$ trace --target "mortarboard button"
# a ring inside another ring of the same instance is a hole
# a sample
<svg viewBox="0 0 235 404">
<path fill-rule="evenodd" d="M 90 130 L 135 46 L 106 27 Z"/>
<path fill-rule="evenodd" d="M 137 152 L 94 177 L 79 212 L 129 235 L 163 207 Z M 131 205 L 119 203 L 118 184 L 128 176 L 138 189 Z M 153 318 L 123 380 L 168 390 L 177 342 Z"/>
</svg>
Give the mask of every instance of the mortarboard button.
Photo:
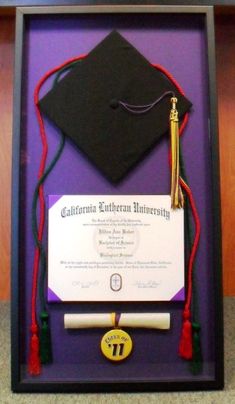
<svg viewBox="0 0 235 404">
<path fill-rule="evenodd" d="M 177 97 L 179 117 L 183 116 L 191 107 L 191 103 L 179 93 L 176 87 L 164 74 L 157 70 L 125 39 L 118 32 L 113 31 L 89 53 L 87 57 L 81 61 L 40 100 L 40 108 L 75 144 L 79 149 L 83 151 L 102 173 L 112 182 L 120 181 L 146 154 L 169 129 L 170 97 L 165 97 L 151 109 L 141 114 L 135 114 L 122 107 L 121 103 L 133 106 L 149 105 L 167 92 L 172 92 Z"/>
<path fill-rule="evenodd" d="M 119 105 L 119 103 L 117 99 L 112 99 L 110 102 L 110 107 L 114 109 L 117 109 Z"/>
</svg>

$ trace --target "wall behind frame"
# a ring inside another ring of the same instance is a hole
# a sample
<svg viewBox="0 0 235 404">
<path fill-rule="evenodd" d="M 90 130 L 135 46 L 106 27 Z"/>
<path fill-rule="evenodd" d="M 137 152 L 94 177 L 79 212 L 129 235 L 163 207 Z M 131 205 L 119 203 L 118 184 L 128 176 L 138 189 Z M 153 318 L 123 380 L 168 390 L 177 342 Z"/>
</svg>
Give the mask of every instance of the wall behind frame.
<svg viewBox="0 0 235 404">
<path fill-rule="evenodd" d="M 224 294 L 228 296 L 235 296 L 235 236 L 234 232 L 235 226 L 235 135 L 235 42 L 235 7 L 222 7 L 216 9 L 216 46 L 217 68 L 217 85 L 219 118 L 219 132 L 220 154 L 221 195 L 222 211 L 222 240 L 223 262 L 224 284 Z"/>
<path fill-rule="evenodd" d="M 5 11 L 4 15 L 0 13 L 0 196 L 0 281 L 0 300 L 9 300 L 10 282 L 10 222 L 11 200 L 11 157 L 12 135 L 12 103 L 13 75 L 14 53 L 14 40 L 15 18 L 7 12 Z"/>
<path fill-rule="evenodd" d="M 219 118 L 220 165 L 221 177 L 222 224 L 223 262 L 224 288 L 224 296 L 235 296 L 235 237 L 233 233 L 235 226 L 235 114 L 235 8 L 219 7 L 216 11 L 216 37 L 217 71 Z M 0 188 L 1 192 L 0 203 L 0 300 L 9 300 L 10 288 L 10 220 L 11 198 L 11 153 L 12 131 L 12 105 L 14 49 L 15 10 L 3 8 L 0 11 Z"/>
</svg>

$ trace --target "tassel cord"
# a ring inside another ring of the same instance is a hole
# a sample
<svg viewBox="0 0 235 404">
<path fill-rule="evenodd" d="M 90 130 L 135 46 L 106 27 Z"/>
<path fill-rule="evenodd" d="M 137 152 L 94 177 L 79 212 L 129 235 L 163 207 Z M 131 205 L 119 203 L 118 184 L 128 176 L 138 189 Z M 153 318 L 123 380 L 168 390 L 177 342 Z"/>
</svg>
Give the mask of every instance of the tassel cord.
<svg viewBox="0 0 235 404">
<path fill-rule="evenodd" d="M 197 283 L 196 274 L 193 269 L 193 279 L 192 302 L 192 360 L 190 364 L 189 368 L 192 374 L 196 375 L 202 372 L 203 366 L 203 359 L 201 347 L 201 342 L 199 317 L 198 300 L 196 284 Z M 188 242 L 188 246 L 189 251 L 191 250 L 193 239 L 189 208 L 188 204 L 186 201 L 185 210 L 185 214 L 186 224 L 185 235 Z M 180 149 L 180 165 L 183 179 L 187 182 L 187 179 L 184 165 L 183 156 Z"/>
<path fill-rule="evenodd" d="M 61 155 L 63 151 L 65 143 L 65 136 L 61 131 L 61 136 L 59 145 L 57 150 L 53 158 L 38 181 L 34 193 L 33 197 L 32 212 L 32 228 L 34 239 L 36 245 L 39 250 L 41 263 L 40 268 L 40 276 L 39 285 L 40 283 L 39 293 L 41 304 L 42 310 L 46 310 L 45 298 L 44 293 L 44 284 L 46 269 L 46 255 L 45 250 L 43 246 L 42 240 L 39 238 L 37 220 L 37 204 L 39 193 L 40 188 L 43 184 L 48 176 L 55 166 Z M 62 74 L 76 65 L 80 61 L 75 61 L 64 67 L 58 72 L 54 80 L 52 88 L 56 85 L 60 78 Z"/>
<path fill-rule="evenodd" d="M 189 187 L 182 177 L 180 177 L 180 183 L 182 187 L 187 195 L 190 204 L 195 225 L 195 234 L 190 255 L 188 269 L 188 288 L 186 301 L 185 306 L 185 310 L 190 310 L 190 306 L 192 297 L 192 280 L 193 266 L 198 246 L 200 237 L 201 228 L 200 224 L 200 220 L 194 200 L 192 193 Z M 179 92 L 184 96 L 185 96 L 183 89 L 179 85 L 173 76 L 165 69 L 161 65 L 155 64 L 153 66 L 164 74 L 176 87 Z M 189 113 L 186 113 L 182 122 L 180 126 L 179 132 L 179 136 L 181 136 L 188 122 L 189 117 Z"/>
<path fill-rule="evenodd" d="M 193 243 L 189 260 L 188 275 L 188 286 L 187 297 L 185 305 L 185 310 L 190 310 L 190 307 L 192 295 L 192 280 L 193 266 L 198 246 L 200 237 L 200 233 L 201 229 L 199 216 L 196 207 L 192 193 L 190 189 L 187 184 L 186 184 L 182 178 L 180 178 L 180 182 L 187 195 L 188 196 L 192 212 L 195 224 L 195 235 Z"/>
<path fill-rule="evenodd" d="M 189 310 L 192 296 L 192 279 L 193 265 L 199 243 L 201 227 L 200 224 L 200 219 L 196 207 L 192 193 L 189 187 L 185 181 L 180 176 L 180 182 L 189 199 L 190 204 L 195 224 L 195 235 L 192 247 L 189 261 L 188 280 L 188 291 L 185 308 Z M 154 64 L 153 66 L 167 76 L 170 81 L 174 84 L 180 93 L 184 96 L 185 94 L 184 92 L 175 79 L 169 72 L 160 65 Z M 179 130 L 179 136 L 181 136 L 188 122 L 189 115 L 190 114 L 186 113 Z"/>
<path fill-rule="evenodd" d="M 183 164 L 181 164 L 181 169 L 182 176 L 180 178 L 180 184 L 187 196 L 191 209 L 195 225 L 195 232 L 194 239 L 191 245 L 191 249 L 189 257 L 187 280 L 187 292 L 183 315 L 183 322 L 179 350 L 180 356 L 186 359 L 192 359 L 192 364 L 191 369 L 192 373 L 196 374 L 200 372 L 202 368 L 202 359 L 199 333 L 200 329 L 200 325 L 196 322 L 191 323 L 191 306 L 193 300 L 193 315 L 194 321 L 197 314 L 197 300 L 195 286 L 194 263 L 199 242 L 201 229 L 200 220 L 192 193 L 187 183 Z M 169 80 L 173 82 L 181 94 L 184 95 L 183 91 L 176 81 L 165 69 L 158 65 L 154 66 L 169 78 Z M 179 136 L 182 134 L 188 121 L 188 114 L 186 114 L 179 131 Z M 184 161 L 181 158 L 181 163 Z M 172 160 L 170 157 L 170 164 Z"/>
<path fill-rule="evenodd" d="M 203 365 L 203 360 L 201 348 L 200 325 L 199 321 L 198 300 L 196 284 L 197 281 L 195 272 L 193 269 L 192 280 L 193 287 L 192 294 L 192 359 L 189 368 L 192 374 L 196 375 L 202 372 Z M 188 252 L 186 256 L 186 263 L 189 257 L 193 242 L 193 238 L 190 213 L 188 204 L 188 200 L 186 197 L 185 204 L 185 238 L 186 252 Z M 180 148 L 180 164 L 181 176 L 187 184 L 187 178 L 184 165 L 183 156 Z"/>
<path fill-rule="evenodd" d="M 185 209 L 186 230 L 187 239 L 188 243 L 188 249 L 191 250 L 193 243 L 192 227 L 190 217 L 190 215 L 188 203 L 186 198 Z M 198 312 L 198 300 L 196 286 L 195 288 L 196 276 L 195 271 L 193 271 L 193 281 L 192 300 L 193 306 L 192 313 L 193 321 L 197 321 L 199 313 Z M 182 152 L 180 146 L 180 170 L 182 179 L 187 183 L 188 183 Z"/>
<path fill-rule="evenodd" d="M 37 319 L 37 311 L 36 307 L 37 295 L 37 287 L 39 271 L 40 256 L 42 251 L 41 246 L 45 220 L 45 203 L 42 183 L 40 182 L 37 190 L 39 197 L 39 226 L 34 220 L 34 226 L 37 231 L 37 238 L 34 232 L 35 248 L 33 266 L 32 286 L 31 305 L 31 327 L 30 325 L 31 335 L 28 364 L 29 374 L 36 375 L 40 374 L 41 368 L 39 353 L 39 331 Z M 48 150 L 48 145 L 43 122 L 39 108 L 39 92 L 42 85 L 46 80 L 49 77 L 54 73 L 63 68 L 69 63 L 73 63 L 84 58 L 85 54 L 79 57 L 71 59 L 63 64 L 47 73 L 39 82 L 34 93 L 34 100 L 36 111 L 36 115 L 39 125 L 41 141 L 42 141 L 42 153 L 38 176 L 39 180 L 43 177 L 45 168 Z M 37 203 L 36 205 L 35 211 L 37 208 Z"/>
<path fill-rule="evenodd" d="M 148 112 L 158 104 L 166 97 L 174 97 L 174 93 L 171 91 L 166 91 L 166 92 L 162 94 L 159 98 L 152 102 L 153 103 L 142 105 L 137 105 L 129 104 L 123 101 L 118 101 L 119 105 L 123 107 L 122 108 L 129 112 L 133 114 L 145 114 Z"/>
<path fill-rule="evenodd" d="M 183 188 L 186 192 L 189 199 L 190 204 L 195 223 L 195 236 L 192 247 L 189 259 L 188 270 L 188 275 L 187 286 L 188 284 L 186 300 L 183 313 L 183 320 L 182 329 L 179 348 L 179 355 L 183 358 L 189 360 L 194 359 L 193 340 L 193 326 L 191 320 L 191 305 L 192 297 L 193 267 L 196 254 L 200 237 L 200 222 L 199 218 L 194 201 L 191 191 L 187 185 L 181 177 L 180 182 Z"/>
<path fill-rule="evenodd" d="M 38 176 L 39 180 L 43 177 L 44 174 L 48 148 L 44 125 L 41 115 L 39 107 L 39 93 L 42 86 L 47 79 L 52 75 L 58 71 L 62 69 L 67 65 L 75 62 L 84 58 L 87 55 L 82 55 L 82 56 L 70 59 L 64 63 L 51 70 L 43 76 L 36 86 L 34 94 L 34 102 L 36 110 L 36 115 L 39 125 L 40 135 L 43 147 L 41 159 Z M 33 223 L 36 229 L 38 227 L 37 239 L 34 259 L 33 276 L 33 283 L 31 304 L 32 310 L 32 323 L 33 325 L 37 324 L 36 317 L 36 303 L 37 285 L 38 271 L 40 252 L 40 248 L 37 246 L 41 245 L 44 226 L 45 218 L 45 204 L 42 183 L 40 183 L 37 191 L 39 195 L 40 204 L 39 209 L 39 225 L 37 225 L 37 221 Z"/>
<path fill-rule="evenodd" d="M 36 186 L 33 197 L 32 212 L 32 227 L 34 239 L 36 245 L 39 251 L 41 263 L 40 268 L 41 277 L 40 284 L 43 290 L 44 289 L 43 284 L 42 276 L 44 280 L 45 275 L 46 261 L 46 255 L 44 247 L 42 241 L 39 236 L 37 225 L 37 204 L 39 193 L 40 186 L 42 185 L 56 164 L 60 157 L 64 148 L 65 138 L 64 134 L 61 134 L 60 144 L 59 145 L 55 155 L 53 159 L 49 165 L 44 173 L 39 180 Z M 44 292 L 42 292 L 40 287 L 40 294 L 41 306 L 45 308 L 45 303 Z"/>
</svg>

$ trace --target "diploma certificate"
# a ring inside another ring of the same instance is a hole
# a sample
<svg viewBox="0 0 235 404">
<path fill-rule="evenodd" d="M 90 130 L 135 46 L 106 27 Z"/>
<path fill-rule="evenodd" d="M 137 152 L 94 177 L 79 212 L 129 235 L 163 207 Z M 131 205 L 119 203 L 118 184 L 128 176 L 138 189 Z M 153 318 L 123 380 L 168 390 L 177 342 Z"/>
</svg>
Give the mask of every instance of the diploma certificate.
<svg viewBox="0 0 235 404">
<path fill-rule="evenodd" d="M 172 210 L 170 196 L 164 195 L 49 195 L 48 270 L 48 301 L 159 301 L 184 300 L 184 216 L 183 209 Z"/>
</svg>

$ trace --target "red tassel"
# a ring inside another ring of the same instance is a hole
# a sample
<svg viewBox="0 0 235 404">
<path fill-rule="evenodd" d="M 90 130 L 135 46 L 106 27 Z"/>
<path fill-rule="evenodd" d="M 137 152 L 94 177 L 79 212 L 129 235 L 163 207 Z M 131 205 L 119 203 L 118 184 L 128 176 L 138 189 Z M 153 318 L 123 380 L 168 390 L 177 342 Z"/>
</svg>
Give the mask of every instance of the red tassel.
<svg viewBox="0 0 235 404">
<path fill-rule="evenodd" d="M 39 375 L 41 371 L 41 366 L 39 352 L 39 344 L 38 329 L 37 325 L 35 325 L 31 327 L 31 332 L 32 334 L 30 342 L 30 348 L 28 366 L 28 370 L 31 375 Z"/>
<path fill-rule="evenodd" d="M 179 355 L 183 358 L 188 360 L 192 359 L 193 352 L 192 345 L 192 324 L 190 320 L 190 311 L 188 310 L 184 310 L 183 315 L 183 323 L 180 341 L 179 348 Z"/>
</svg>

